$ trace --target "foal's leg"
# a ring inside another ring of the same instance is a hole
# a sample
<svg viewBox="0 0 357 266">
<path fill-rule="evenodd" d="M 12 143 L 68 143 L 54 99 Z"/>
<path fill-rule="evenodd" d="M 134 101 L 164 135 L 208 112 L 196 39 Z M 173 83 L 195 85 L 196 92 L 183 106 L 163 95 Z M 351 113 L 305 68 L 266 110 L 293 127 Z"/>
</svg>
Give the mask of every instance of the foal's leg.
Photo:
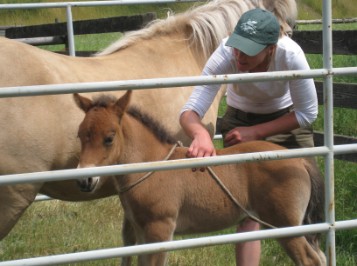
<svg viewBox="0 0 357 266">
<path fill-rule="evenodd" d="M 326 262 L 324 258 L 324 255 L 318 246 L 313 247 L 307 240 L 305 236 L 297 237 L 277 239 L 286 251 L 295 264 L 301 266 L 325 266 Z M 269 218 L 266 216 L 262 216 L 261 219 L 267 222 L 278 227 L 284 227 L 300 225 L 299 219 L 301 221 L 304 214 L 303 209 L 298 203 L 298 198 L 294 198 L 296 199 L 296 204 L 289 204 L 287 199 L 285 202 L 286 204 L 285 208 L 275 209 L 275 213 L 273 210 L 269 210 L 275 215 Z"/>
<path fill-rule="evenodd" d="M 324 255 L 321 250 L 317 251 L 313 249 L 311 245 L 308 242 L 305 237 L 301 236 L 301 237 L 288 238 L 280 239 L 278 240 L 292 259 L 296 265 L 307 266 L 326 266 L 326 260 Z"/>
<path fill-rule="evenodd" d="M 122 228 L 122 233 L 123 245 L 126 246 L 132 246 L 136 244 L 136 242 L 135 233 L 131 224 L 126 218 L 124 218 Z M 128 257 L 122 257 L 122 260 L 121 265 L 124 266 L 130 266 L 132 261 L 132 257 L 130 256 L 126 256 Z"/>
<path fill-rule="evenodd" d="M 265 194 L 260 194 L 260 200 L 263 204 L 254 204 L 255 211 L 259 214 L 260 219 L 277 227 L 287 227 L 300 225 L 302 224 L 311 194 L 310 179 L 303 170 L 299 172 L 297 168 L 295 171 L 296 176 L 287 174 L 285 178 L 281 178 L 277 179 L 278 182 L 272 183 Z M 306 237 L 301 237 L 283 238 L 278 240 L 296 265 L 310 266 L 321 266 L 326 264 L 320 257 L 320 253 L 316 252 L 319 248 L 314 249 L 312 245 L 307 241 Z"/>
<path fill-rule="evenodd" d="M 175 228 L 175 222 L 170 219 L 164 219 L 166 220 L 154 221 L 148 222 L 145 226 L 144 233 L 145 243 L 154 243 L 159 242 L 168 241 L 172 240 Z M 143 266 L 162 266 L 166 264 L 167 257 L 166 252 L 161 252 L 157 253 L 149 254 L 139 256 L 138 261 L 138 265 Z"/>
</svg>

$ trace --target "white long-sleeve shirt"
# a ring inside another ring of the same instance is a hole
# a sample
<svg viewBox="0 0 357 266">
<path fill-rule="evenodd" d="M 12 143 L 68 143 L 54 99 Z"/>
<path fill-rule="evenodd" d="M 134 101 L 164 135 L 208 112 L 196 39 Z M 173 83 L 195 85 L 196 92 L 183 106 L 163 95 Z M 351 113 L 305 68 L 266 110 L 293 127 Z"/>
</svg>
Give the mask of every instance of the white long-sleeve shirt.
<svg viewBox="0 0 357 266">
<path fill-rule="evenodd" d="M 293 105 L 297 120 L 301 127 L 308 127 L 317 118 L 318 110 L 318 103 L 315 85 L 313 79 L 299 79 L 295 80 L 282 80 L 258 82 L 233 84 L 227 84 L 227 105 L 246 112 L 261 114 L 267 114 L 272 113 L 287 107 Z M 289 37 L 285 36 L 279 39 L 274 57 L 267 71 L 306 70 L 310 69 L 304 53 L 299 45 Z M 232 48 L 225 45 L 228 38 L 225 38 L 207 62 L 203 70 L 202 75 L 215 75 L 241 73 L 236 66 L 236 61 Z M 221 85 L 219 84 L 196 86 L 188 101 L 181 110 L 182 113 L 188 110 L 193 110 L 202 118 L 212 103 Z"/>
</svg>

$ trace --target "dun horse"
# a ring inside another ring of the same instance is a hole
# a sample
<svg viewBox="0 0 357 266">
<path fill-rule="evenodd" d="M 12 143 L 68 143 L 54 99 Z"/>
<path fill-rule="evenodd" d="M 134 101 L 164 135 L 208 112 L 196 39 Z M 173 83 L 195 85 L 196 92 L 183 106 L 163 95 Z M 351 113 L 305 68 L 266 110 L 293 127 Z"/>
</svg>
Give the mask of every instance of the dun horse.
<svg viewBox="0 0 357 266">
<path fill-rule="evenodd" d="M 117 190 L 124 210 L 123 241 L 125 245 L 140 244 L 172 240 L 174 233 L 200 233 L 218 230 L 235 225 L 246 216 L 246 212 L 236 206 L 216 182 L 210 174 L 217 176 L 238 202 L 248 213 L 253 213 L 261 220 L 276 227 L 285 227 L 311 223 L 321 222 L 323 206 L 323 180 L 306 159 L 296 158 L 276 161 L 267 161 L 215 166 L 204 172 L 187 169 L 154 172 L 150 175 L 130 174 L 115 177 Z M 74 95 L 76 103 L 85 113 L 85 117 L 79 127 L 78 133 L 81 143 L 81 150 L 79 164 L 80 168 L 118 164 L 158 161 L 166 157 L 170 160 L 185 158 L 187 147 L 174 147 L 174 140 L 167 135 L 158 124 L 153 122 L 145 115 L 136 109 L 132 108 L 127 109 L 132 91 L 128 91 L 123 97 L 117 100 L 109 97 L 101 97 L 96 102 L 77 94 Z M 280 239 L 279 241 L 296 265 L 326 265 L 325 256 L 319 248 L 317 237 L 311 238 L 309 242 L 304 236 Z M 257 141 L 237 145 L 217 151 L 218 155 L 234 154 L 284 149 L 269 142 Z M 139 265 L 164 265 L 166 257 L 164 252 L 139 256 Z M 83 179 L 82 184 L 83 189 L 93 188 L 93 182 L 87 182 Z M 123 258 L 123 265 L 130 265 L 130 258 Z"/>
<path fill-rule="evenodd" d="M 99 81 L 122 80 L 199 75 L 205 62 L 221 40 L 231 32 L 242 13 L 257 6 L 265 7 L 277 14 L 284 31 L 290 31 L 286 22 L 294 19 L 296 11 L 295 0 L 281 0 L 277 1 L 265 0 L 216 0 L 209 3 L 166 19 L 156 21 L 144 29 L 129 34 L 111 45 L 97 56 L 90 58 L 76 58 L 53 53 L 28 45 L 4 38 L 0 38 L 0 87 Z M 73 102 L 70 95 L 54 95 L 50 96 L 25 97 L 0 99 L 0 163 L 0 175 L 55 170 L 75 167 L 78 163 L 79 149 L 78 139 L 74 138 L 78 123 L 83 119 L 83 115 Z M 38 192 L 59 199 L 76 201 L 87 200 L 109 196 L 115 193 L 110 179 L 106 179 L 100 190 L 92 194 L 80 193 L 75 181 L 50 182 L 9 186 L 0 186 L 0 239 L 6 236 L 25 210 L 33 201 Z M 178 139 L 187 144 L 188 140 L 184 135 L 178 122 L 179 111 L 191 93 L 192 88 L 138 90 L 132 101 L 148 113 L 168 126 L 168 130 Z M 223 91 L 216 98 L 215 103 L 206 116 L 205 123 L 212 134 L 214 133 L 218 107 Z M 117 91 L 117 96 L 124 94 Z"/>
</svg>

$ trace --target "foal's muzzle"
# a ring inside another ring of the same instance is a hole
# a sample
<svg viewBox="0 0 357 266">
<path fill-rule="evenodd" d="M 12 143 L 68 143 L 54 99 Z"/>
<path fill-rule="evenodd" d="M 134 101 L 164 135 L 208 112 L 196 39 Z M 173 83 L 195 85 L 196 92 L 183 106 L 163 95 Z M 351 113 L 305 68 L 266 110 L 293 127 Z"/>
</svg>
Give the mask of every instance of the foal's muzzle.
<svg viewBox="0 0 357 266">
<path fill-rule="evenodd" d="M 88 177 L 90 178 L 86 178 L 77 180 L 77 183 L 79 187 L 82 192 L 92 192 L 95 188 L 99 181 L 99 177 Z"/>
</svg>

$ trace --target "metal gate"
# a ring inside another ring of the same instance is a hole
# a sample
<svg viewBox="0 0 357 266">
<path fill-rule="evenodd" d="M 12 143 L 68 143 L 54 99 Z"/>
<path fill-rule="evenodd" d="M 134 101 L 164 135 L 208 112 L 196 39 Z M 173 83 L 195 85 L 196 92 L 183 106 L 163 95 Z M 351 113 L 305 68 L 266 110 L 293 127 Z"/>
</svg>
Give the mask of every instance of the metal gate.
<svg viewBox="0 0 357 266">
<path fill-rule="evenodd" d="M 66 263 L 133 255 L 162 251 L 166 251 L 253 240 L 301 235 L 314 232 L 327 233 L 326 254 L 329 265 L 336 265 L 335 230 L 357 228 L 357 220 L 335 221 L 334 188 L 334 154 L 357 153 L 357 144 L 350 144 L 334 146 L 333 139 L 333 85 L 332 80 L 334 75 L 357 75 L 357 67 L 333 68 L 332 63 L 332 19 L 331 0 L 323 0 L 323 68 L 306 71 L 284 71 L 277 73 L 263 73 L 200 77 L 185 77 L 88 83 L 80 83 L 0 88 L 0 97 L 10 97 L 34 95 L 56 94 L 78 92 L 92 92 L 100 90 L 111 91 L 117 90 L 161 88 L 171 87 L 190 86 L 201 84 L 223 84 L 235 82 L 262 81 L 298 78 L 313 78 L 322 77 L 324 81 L 324 120 L 325 146 L 294 150 L 234 155 L 206 158 L 198 158 L 181 160 L 113 166 L 73 170 L 63 170 L 35 173 L 7 175 L 0 176 L 0 185 L 5 185 L 22 183 L 41 182 L 51 179 L 51 181 L 74 179 L 98 175 L 128 174 L 128 173 L 208 166 L 214 164 L 225 164 L 258 160 L 269 160 L 307 156 L 324 156 L 326 185 L 325 190 L 326 200 L 325 209 L 326 219 L 325 223 L 286 228 L 208 237 L 151 244 L 129 247 L 115 248 L 61 255 L 50 256 L 19 260 L 0 262 L 0 266 L 23 265 L 56 265 L 62 263 Z M 118 1 L 51 3 L 41 4 L 1 4 L 0 9 L 17 9 L 62 7 L 67 9 L 67 24 L 70 54 L 75 55 L 71 8 L 81 6 L 96 6 L 126 4 L 140 4 L 178 2 L 184 2 L 180 0 L 167 0 L 147 1 L 122 0 Z"/>
</svg>

